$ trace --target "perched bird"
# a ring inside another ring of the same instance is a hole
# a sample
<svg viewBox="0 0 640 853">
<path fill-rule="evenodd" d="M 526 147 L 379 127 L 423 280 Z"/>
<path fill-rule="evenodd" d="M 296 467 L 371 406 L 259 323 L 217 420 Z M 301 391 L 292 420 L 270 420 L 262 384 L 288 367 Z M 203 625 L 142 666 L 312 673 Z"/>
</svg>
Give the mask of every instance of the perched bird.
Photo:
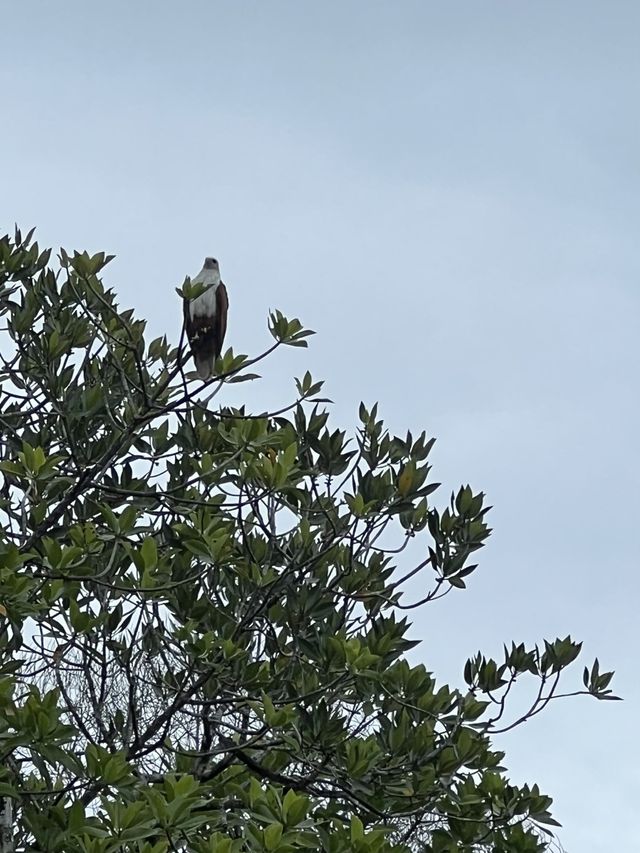
<svg viewBox="0 0 640 853">
<path fill-rule="evenodd" d="M 226 331 L 228 304 L 227 291 L 220 278 L 218 261 L 211 257 L 206 257 L 202 269 L 192 281 L 192 285 L 201 283 L 209 286 L 204 292 L 195 298 L 184 300 L 184 319 L 186 333 L 194 359 L 197 373 L 200 378 L 206 380 L 213 375 L 215 360 L 220 355 Z"/>
</svg>

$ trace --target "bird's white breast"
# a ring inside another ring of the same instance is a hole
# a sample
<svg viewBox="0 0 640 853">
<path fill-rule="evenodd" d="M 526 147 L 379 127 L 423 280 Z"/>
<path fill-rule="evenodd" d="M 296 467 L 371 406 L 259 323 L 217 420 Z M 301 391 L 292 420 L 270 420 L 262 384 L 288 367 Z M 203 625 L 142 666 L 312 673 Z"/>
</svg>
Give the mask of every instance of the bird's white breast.
<svg viewBox="0 0 640 853">
<path fill-rule="evenodd" d="M 216 294 L 217 288 L 220 283 L 220 275 L 219 270 L 203 268 L 197 276 L 192 280 L 192 284 L 205 284 L 210 285 L 204 293 L 189 302 L 189 314 L 192 321 L 195 316 L 201 316 L 214 317 L 216 312 Z"/>
<path fill-rule="evenodd" d="M 194 299 L 190 301 L 189 308 L 190 318 L 192 319 L 197 316 L 202 316 L 213 317 L 216 313 L 216 292 L 220 282 L 218 282 L 209 287 L 206 291 Z"/>
</svg>

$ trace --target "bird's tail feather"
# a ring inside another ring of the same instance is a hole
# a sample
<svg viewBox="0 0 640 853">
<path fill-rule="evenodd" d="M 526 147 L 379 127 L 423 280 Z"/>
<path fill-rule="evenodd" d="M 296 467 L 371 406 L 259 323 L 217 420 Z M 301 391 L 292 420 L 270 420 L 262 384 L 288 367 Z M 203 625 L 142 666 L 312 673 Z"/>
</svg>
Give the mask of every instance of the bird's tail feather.
<svg viewBox="0 0 640 853">
<path fill-rule="evenodd" d="M 207 380 L 213 375 L 215 362 L 215 355 L 207 356 L 198 356 L 197 354 L 194 358 L 196 370 L 199 377 L 203 380 Z"/>
</svg>

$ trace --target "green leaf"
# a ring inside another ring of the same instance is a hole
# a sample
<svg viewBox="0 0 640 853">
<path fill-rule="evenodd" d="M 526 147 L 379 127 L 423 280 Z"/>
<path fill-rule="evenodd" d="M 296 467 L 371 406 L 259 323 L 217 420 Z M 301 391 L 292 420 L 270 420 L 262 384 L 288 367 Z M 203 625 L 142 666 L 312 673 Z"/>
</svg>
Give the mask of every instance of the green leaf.
<svg viewBox="0 0 640 853">
<path fill-rule="evenodd" d="M 298 794 L 291 789 L 285 795 L 283 799 L 283 807 L 282 812 L 285 823 L 288 827 L 296 826 L 306 818 L 309 807 L 309 796 Z"/>
<path fill-rule="evenodd" d="M 283 827 L 281 823 L 274 823 L 265 828 L 264 833 L 264 837 L 265 849 L 268 851 L 273 851 L 278 848 L 283 832 Z"/>
<path fill-rule="evenodd" d="M 352 843 L 358 842 L 364 839 L 364 827 L 362 822 L 356 815 L 352 815 L 350 825 L 350 838 Z"/>
<path fill-rule="evenodd" d="M 154 537 L 147 537 L 144 541 L 141 547 L 140 552 L 145 569 L 150 570 L 156 568 L 158 563 L 158 557 L 157 546 Z"/>
<path fill-rule="evenodd" d="M 85 825 L 85 810 L 81 800 L 75 800 L 68 812 L 68 828 L 71 833 L 74 834 L 78 833 Z"/>
</svg>

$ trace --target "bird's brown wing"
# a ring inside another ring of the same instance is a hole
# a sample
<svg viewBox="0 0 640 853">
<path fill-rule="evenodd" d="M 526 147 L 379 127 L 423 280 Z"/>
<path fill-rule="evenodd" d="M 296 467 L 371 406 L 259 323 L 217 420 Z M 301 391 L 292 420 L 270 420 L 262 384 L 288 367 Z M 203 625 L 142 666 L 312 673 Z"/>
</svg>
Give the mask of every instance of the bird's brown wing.
<svg viewBox="0 0 640 853">
<path fill-rule="evenodd" d="M 216 358 L 220 355 L 226 332 L 227 325 L 228 297 L 225 285 L 221 281 L 216 290 L 216 311 L 214 321 L 215 354 Z"/>
</svg>

